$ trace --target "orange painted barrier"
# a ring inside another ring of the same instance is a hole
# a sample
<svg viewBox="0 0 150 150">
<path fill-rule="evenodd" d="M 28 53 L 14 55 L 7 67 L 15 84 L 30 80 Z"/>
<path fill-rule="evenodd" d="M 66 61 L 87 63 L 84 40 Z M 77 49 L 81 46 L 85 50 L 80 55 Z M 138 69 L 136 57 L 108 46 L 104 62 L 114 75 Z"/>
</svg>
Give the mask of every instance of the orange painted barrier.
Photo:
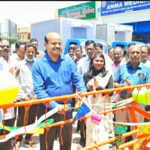
<svg viewBox="0 0 150 150">
<path fill-rule="evenodd" d="M 35 104 L 46 103 L 50 103 L 52 101 L 57 101 L 64 100 L 64 102 L 67 102 L 67 100 L 72 98 L 76 98 L 76 94 L 71 94 L 69 95 L 61 96 L 49 98 L 39 99 L 35 99 L 30 101 L 22 102 L 12 103 L 8 104 L 0 105 L 0 108 L 5 108 L 16 107 L 25 106 L 30 105 L 28 106 Z M 150 88 L 150 84 L 142 84 L 140 85 L 133 85 L 120 88 L 116 88 L 104 90 L 98 91 L 94 91 L 82 93 L 79 93 L 79 94 L 81 97 L 86 96 L 97 94 L 106 94 L 106 95 L 113 92 L 121 93 L 119 92 L 124 91 L 133 90 L 135 88 L 141 89 L 139 88 L 145 87 Z"/>
<path fill-rule="evenodd" d="M 19 107 L 24 106 L 26 111 L 25 119 L 26 118 L 28 117 L 28 113 L 27 113 L 31 105 L 37 104 L 46 103 L 46 107 L 48 107 L 49 103 L 53 101 L 64 100 L 64 104 L 66 104 L 68 100 L 68 99 L 75 98 L 78 96 L 75 94 L 70 94 L 72 95 L 68 95 L 56 97 L 41 99 L 37 99 L 29 101 L 13 103 L 8 104 L 0 105 L 0 109 L 3 109 L 5 113 L 7 109 L 7 108 L 14 107 Z M 136 107 L 137 103 L 134 101 L 130 103 L 132 104 L 128 104 L 125 106 L 123 106 L 105 111 L 104 112 L 100 112 L 100 115 L 104 115 L 111 112 L 115 113 L 120 110 L 125 111 L 130 111 L 132 119 L 133 122 L 137 122 L 135 114 L 135 110 L 137 112 L 149 120 L 150 120 L 150 114 L 147 112 L 140 109 Z M 122 91 L 131 91 L 136 88 L 139 89 L 143 87 L 150 88 L 150 84 L 144 84 L 140 85 L 134 85 L 136 86 L 131 85 L 126 87 L 111 89 L 103 90 L 99 91 L 95 91 L 83 93 L 79 93 L 80 98 L 81 97 L 86 96 L 99 94 L 103 94 L 108 95 L 113 92 L 119 93 Z M 110 138 L 110 139 L 103 142 L 93 144 L 93 145 L 83 148 L 83 150 L 91 150 L 95 148 L 99 147 L 106 144 L 115 142 L 116 138 L 114 137 L 115 138 Z M 71 120 L 67 120 L 58 122 L 48 125 L 42 127 L 40 128 L 45 128 L 45 129 L 57 126 L 61 126 L 62 127 L 66 124 L 73 122 L 72 118 Z M 141 138 L 137 139 L 139 138 L 136 139 L 127 143 L 121 144 L 118 148 L 119 150 L 123 150 L 124 148 L 132 145 L 136 143 Z M 123 139 L 127 137 L 137 133 L 137 130 L 133 130 L 133 131 L 126 133 L 123 134 L 121 138 Z M 87 115 L 79 119 L 80 120 L 85 120 L 92 115 L 88 114 Z M 3 136 L 4 138 L 4 135 Z"/>
</svg>

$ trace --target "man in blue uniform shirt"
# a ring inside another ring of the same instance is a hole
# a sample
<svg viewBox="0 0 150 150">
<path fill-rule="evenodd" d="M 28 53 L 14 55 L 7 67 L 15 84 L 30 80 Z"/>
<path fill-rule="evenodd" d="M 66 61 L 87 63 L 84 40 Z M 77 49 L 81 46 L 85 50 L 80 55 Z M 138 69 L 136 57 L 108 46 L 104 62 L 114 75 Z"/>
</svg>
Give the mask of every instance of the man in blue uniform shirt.
<svg viewBox="0 0 150 150">
<path fill-rule="evenodd" d="M 141 84 L 150 83 L 150 68 L 145 65 L 141 62 L 140 63 L 141 55 L 141 50 L 139 46 L 135 45 L 131 45 L 128 52 L 129 60 L 128 62 L 120 66 L 116 72 L 114 78 L 115 84 L 114 84 L 116 88 L 123 87 L 123 86 L 127 86 L 125 79 L 127 79 L 131 84 L 132 85 L 136 85 Z M 116 115 L 116 119 L 117 121 L 126 122 L 131 121 L 130 112 L 129 114 L 128 110 L 124 110 L 126 111 L 118 111 Z M 143 117 L 137 113 L 136 112 L 136 117 L 138 122 L 144 122 L 144 117 Z M 126 91 L 122 91 L 124 92 L 121 92 L 120 97 L 123 99 L 127 98 L 128 96 Z M 144 110 L 144 105 L 140 104 L 138 104 L 138 107 Z"/>
<path fill-rule="evenodd" d="M 139 46 L 135 45 L 131 45 L 129 48 L 129 61 L 125 64 L 121 65 L 116 72 L 114 78 L 115 83 L 115 87 L 120 87 L 127 86 L 125 79 L 126 79 L 133 85 L 143 84 L 146 83 L 150 83 L 150 68 L 145 65 L 141 62 L 140 63 L 141 55 L 141 51 Z"/>
<path fill-rule="evenodd" d="M 61 38 L 59 34 L 55 33 L 51 32 L 53 33 L 48 33 L 45 37 L 45 43 L 46 51 L 45 55 L 34 63 L 32 68 L 32 72 L 34 89 L 35 93 L 39 99 L 50 97 L 65 95 L 72 94 L 73 92 L 72 85 L 75 85 L 79 92 L 86 92 L 86 89 L 82 76 L 78 73 L 76 65 L 73 60 L 69 57 L 62 54 L 61 43 Z M 48 150 L 52 150 L 54 141 L 58 136 L 62 136 L 63 142 L 61 143 L 60 141 L 60 150 L 71 150 L 72 134 L 72 124 L 68 124 L 63 127 L 62 131 L 62 135 L 60 135 L 60 127 L 55 127 L 51 128 L 48 132 L 47 140 L 48 138 L 47 148 Z M 64 101 L 50 102 L 49 109 L 51 109 L 56 108 L 57 106 L 60 111 L 64 109 Z M 45 134 L 40 136 L 40 150 L 46 150 L 45 135 Z M 52 116 L 53 119 L 54 117 L 55 122 L 64 120 L 64 115 L 63 115 L 59 112 Z M 71 118 L 72 118 L 72 112 L 68 111 L 65 115 L 65 119 L 67 120 Z M 71 105 L 72 101 L 71 99 L 67 101 L 69 102 L 67 103 Z M 41 109 L 45 108 L 44 104 Z"/>
</svg>

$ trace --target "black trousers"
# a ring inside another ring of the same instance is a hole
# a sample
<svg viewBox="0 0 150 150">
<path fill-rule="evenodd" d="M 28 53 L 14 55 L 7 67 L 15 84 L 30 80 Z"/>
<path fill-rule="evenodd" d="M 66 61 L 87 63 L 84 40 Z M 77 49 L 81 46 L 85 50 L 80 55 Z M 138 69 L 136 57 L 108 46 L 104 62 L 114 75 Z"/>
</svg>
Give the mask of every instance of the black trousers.
<svg viewBox="0 0 150 150">
<path fill-rule="evenodd" d="M 0 150 L 12 150 L 13 146 L 14 139 L 13 138 L 11 139 L 6 142 L 4 142 L 0 143 Z M 4 125 L 9 126 L 14 126 L 15 118 L 7 120 L 4 120 L 3 124 L 4 122 Z M 5 130 L 0 130 L 0 135 L 3 135 L 9 133 L 5 131 L 3 131 Z"/>
<path fill-rule="evenodd" d="M 78 127 L 80 131 L 80 141 L 79 142 L 82 147 L 85 147 L 86 143 L 86 124 L 84 120 L 80 120 L 79 122 L 78 120 Z"/>
<path fill-rule="evenodd" d="M 34 123 L 36 119 L 37 116 L 38 118 L 38 112 L 37 111 L 38 105 L 32 105 L 29 110 L 28 121 L 27 125 L 28 123 L 28 125 Z M 32 136 L 32 134 L 26 134 L 25 138 L 26 140 L 30 140 Z"/>
<path fill-rule="evenodd" d="M 150 105 L 146 105 L 145 108 L 146 111 L 150 112 Z M 148 122 L 150 121 L 146 118 L 144 118 L 144 122 Z"/>
<path fill-rule="evenodd" d="M 40 135 L 40 150 L 53 150 L 54 140 L 56 140 L 58 136 L 60 144 L 60 148 L 58 149 L 63 150 L 71 150 L 72 138 L 72 123 L 64 125 L 62 128 L 60 126 L 49 128 L 47 131 L 46 129 L 43 135 Z M 64 115 L 62 115 L 57 113 L 50 117 L 50 118 L 48 119 L 53 118 L 55 123 L 56 122 L 67 120 L 72 118 L 72 112 L 67 112 L 64 119 Z M 45 108 L 42 104 L 40 108 L 41 111 L 41 115 L 45 113 Z"/>
<path fill-rule="evenodd" d="M 34 123 L 36 119 L 36 117 L 38 114 L 37 113 L 37 109 L 38 105 L 31 105 L 29 109 L 28 116 L 28 120 L 25 121 L 27 121 L 27 125 Z M 23 107 L 18 107 L 18 111 L 17 122 L 17 126 L 24 126 L 24 120 L 25 112 L 25 108 Z M 25 137 L 26 140 L 30 140 L 32 135 L 31 134 L 27 134 Z M 17 140 L 17 141 L 21 141 L 23 137 L 23 135 L 20 135 Z"/>
</svg>

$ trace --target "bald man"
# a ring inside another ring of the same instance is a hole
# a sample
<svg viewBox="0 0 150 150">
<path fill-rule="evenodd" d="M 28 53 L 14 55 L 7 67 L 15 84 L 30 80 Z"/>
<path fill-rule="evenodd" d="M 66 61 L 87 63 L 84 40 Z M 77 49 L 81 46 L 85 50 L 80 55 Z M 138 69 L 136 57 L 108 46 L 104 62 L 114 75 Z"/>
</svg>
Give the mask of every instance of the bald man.
<svg viewBox="0 0 150 150">
<path fill-rule="evenodd" d="M 123 57 L 123 49 L 121 47 L 117 47 L 113 49 L 113 54 L 112 52 L 113 56 L 113 60 L 112 67 L 112 71 L 114 74 L 119 67 L 121 62 L 121 61 Z"/>
<path fill-rule="evenodd" d="M 46 35 L 44 41 L 45 39 L 45 45 L 46 49 L 45 51 L 45 55 L 36 61 L 33 65 L 32 69 L 32 73 L 35 95 L 40 99 L 51 97 L 66 95 L 74 93 L 73 92 L 73 85 L 81 92 L 86 92 L 86 89 L 82 76 L 78 73 L 77 68 L 75 63 L 72 59 L 71 57 L 63 55 L 61 46 L 62 44 L 60 35 L 54 32 L 51 32 Z M 60 150 L 71 150 L 72 134 L 72 124 L 67 124 L 62 127 L 62 132 L 60 132 L 60 127 L 53 127 L 48 130 L 47 140 L 47 148 L 48 150 L 52 150 L 54 141 L 57 137 L 62 136 L 62 137 L 58 138 L 63 140 L 60 144 Z M 65 118 L 64 116 L 61 112 L 64 107 L 64 101 L 59 100 L 61 101 L 55 101 L 51 102 L 48 108 L 48 110 L 50 110 L 56 107 L 58 108 L 59 112 L 49 118 L 53 118 L 56 122 L 62 121 L 67 120 L 72 118 L 72 112 L 70 109 L 69 111 L 65 113 Z M 45 135 L 40 135 L 40 150 L 46 150 L 46 144 L 45 137 L 46 133 L 43 134 Z M 45 111 L 46 106 L 43 103 L 40 107 L 41 112 L 40 115 L 41 115 L 46 112 Z M 72 104 L 72 99 L 69 99 L 67 103 L 70 108 Z"/>
<path fill-rule="evenodd" d="M 114 77 L 115 87 L 118 87 L 116 88 L 127 86 L 127 84 L 125 80 L 126 78 L 132 85 L 136 85 L 150 83 L 150 68 L 145 65 L 141 62 L 140 63 L 141 55 L 141 50 L 139 46 L 135 45 L 131 45 L 129 48 L 128 54 L 129 58 L 129 61 L 124 64 L 121 65 L 115 73 Z M 126 122 L 130 121 L 131 123 L 131 116 L 129 112 L 130 111 L 118 111 L 116 114 L 116 120 L 122 122 Z M 140 115 L 136 111 L 135 115 L 138 122 L 144 122 L 144 117 Z M 122 91 L 120 95 L 121 99 L 125 99 L 129 97 L 128 96 L 131 96 L 131 92 L 129 95 L 126 93 L 128 92 Z M 137 107 L 144 110 L 144 105 L 140 104 L 137 104 Z"/>
</svg>

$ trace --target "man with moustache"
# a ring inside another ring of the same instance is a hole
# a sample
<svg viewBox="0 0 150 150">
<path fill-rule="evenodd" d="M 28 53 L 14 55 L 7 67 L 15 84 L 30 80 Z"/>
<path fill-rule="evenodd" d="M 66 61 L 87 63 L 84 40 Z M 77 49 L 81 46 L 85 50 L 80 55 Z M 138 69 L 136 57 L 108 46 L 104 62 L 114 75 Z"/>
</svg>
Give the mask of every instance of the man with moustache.
<svg viewBox="0 0 150 150">
<path fill-rule="evenodd" d="M 76 64 L 75 63 L 72 59 L 72 58 L 61 53 L 62 51 L 61 44 L 62 46 L 60 34 L 53 32 L 49 33 L 45 36 L 45 43 L 46 51 L 44 56 L 39 59 L 33 64 L 32 69 L 32 75 L 33 79 L 34 91 L 36 95 L 39 99 L 64 95 L 72 94 L 73 92 L 73 85 L 75 85 L 79 92 L 86 92 L 86 88 L 82 77 L 77 70 Z M 40 135 L 40 150 L 47 150 L 45 149 L 52 150 L 53 148 L 54 140 L 58 138 L 59 136 L 60 146 L 60 150 L 71 150 L 72 136 L 72 124 L 70 123 L 65 125 L 64 125 L 61 132 L 60 133 L 61 129 L 59 126 L 50 128 L 50 130 L 48 130 L 48 134 L 44 133 L 44 135 Z M 70 110 L 66 112 L 65 113 L 65 119 L 63 114 L 60 112 L 65 109 L 64 108 L 64 101 L 59 100 L 61 101 L 55 101 L 51 102 L 48 108 L 48 110 L 50 110 L 56 107 L 58 108 L 59 112 L 51 116 L 50 118 L 52 118 L 57 122 L 67 120 L 72 118 L 72 111 Z M 43 104 L 39 110 L 41 110 L 41 115 L 45 113 L 45 109 L 46 109 L 45 105 Z M 72 100 L 73 99 L 69 99 L 67 105 L 71 106 Z M 48 142 L 45 141 L 45 136 L 47 136 L 47 138 Z M 63 141 L 61 143 L 61 137 Z M 59 134 L 62 133 L 61 135 Z"/>
<path fill-rule="evenodd" d="M 114 81 L 115 79 L 115 87 L 122 87 L 126 85 L 127 85 L 125 79 L 126 79 L 133 85 L 143 84 L 146 83 L 150 83 L 150 74 L 149 76 L 150 71 L 149 70 L 150 68 L 145 65 L 140 61 L 141 59 L 141 50 L 139 46 L 137 45 L 132 45 L 129 47 L 129 51 L 128 53 L 129 57 L 129 61 L 128 62 L 124 64 L 119 67 L 115 74 Z"/>
<path fill-rule="evenodd" d="M 10 71 L 10 59 L 9 55 L 10 51 L 10 42 L 7 40 L 2 40 L 0 45 L 1 49 L 1 53 L 0 62 L 1 70 L 8 71 Z M 15 121 L 15 117 L 14 108 L 9 108 L 8 107 L 7 112 L 3 117 L 3 124 L 7 126 L 13 126 Z M 8 141 L 0 143 L 0 150 L 12 150 L 13 143 L 13 139 L 9 139 Z M 7 131 L 1 130 L 0 131 L 0 135 L 3 135 L 8 133 Z"/>
<path fill-rule="evenodd" d="M 123 57 L 123 49 L 121 47 L 117 47 L 113 49 L 113 59 L 114 57 L 113 62 L 111 68 L 112 66 L 112 69 L 113 75 L 115 73 L 121 64 L 121 61 Z"/>
<path fill-rule="evenodd" d="M 150 83 L 150 68 L 148 67 L 140 61 L 141 57 L 141 50 L 139 46 L 137 45 L 131 45 L 128 52 L 129 60 L 127 63 L 121 65 L 115 73 L 114 78 L 115 84 L 114 84 L 116 88 L 127 86 L 127 84 L 125 80 L 126 78 L 131 84 L 132 85 L 136 85 L 141 84 Z M 124 111 L 118 111 L 116 114 L 116 121 L 125 122 L 131 122 L 131 116 L 128 110 Z M 127 96 L 131 96 L 131 93 L 128 95 L 126 91 L 122 91 L 120 95 L 121 99 L 125 99 L 129 97 Z M 144 122 L 144 117 L 143 117 L 137 113 L 135 113 L 137 121 L 140 122 Z M 144 105 L 140 104 L 138 104 L 137 107 L 144 110 Z"/>
<path fill-rule="evenodd" d="M 85 48 L 87 55 L 86 57 L 83 57 L 79 60 L 77 68 L 78 68 L 79 73 L 83 76 L 84 74 L 85 73 L 89 71 L 89 67 L 90 65 L 91 59 L 93 55 L 96 51 L 96 45 L 94 41 L 92 40 L 87 40 L 85 43 Z"/>
<path fill-rule="evenodd" d="M 146 45 L 142 45 L 141 48 L 141 54 L 142 52 L 141 57 L 141 62 L 143 62 L 146 66 L 150 67 L 150 62 L 149 58 L 150 52 L 149 47 Z"/>
</svg>

